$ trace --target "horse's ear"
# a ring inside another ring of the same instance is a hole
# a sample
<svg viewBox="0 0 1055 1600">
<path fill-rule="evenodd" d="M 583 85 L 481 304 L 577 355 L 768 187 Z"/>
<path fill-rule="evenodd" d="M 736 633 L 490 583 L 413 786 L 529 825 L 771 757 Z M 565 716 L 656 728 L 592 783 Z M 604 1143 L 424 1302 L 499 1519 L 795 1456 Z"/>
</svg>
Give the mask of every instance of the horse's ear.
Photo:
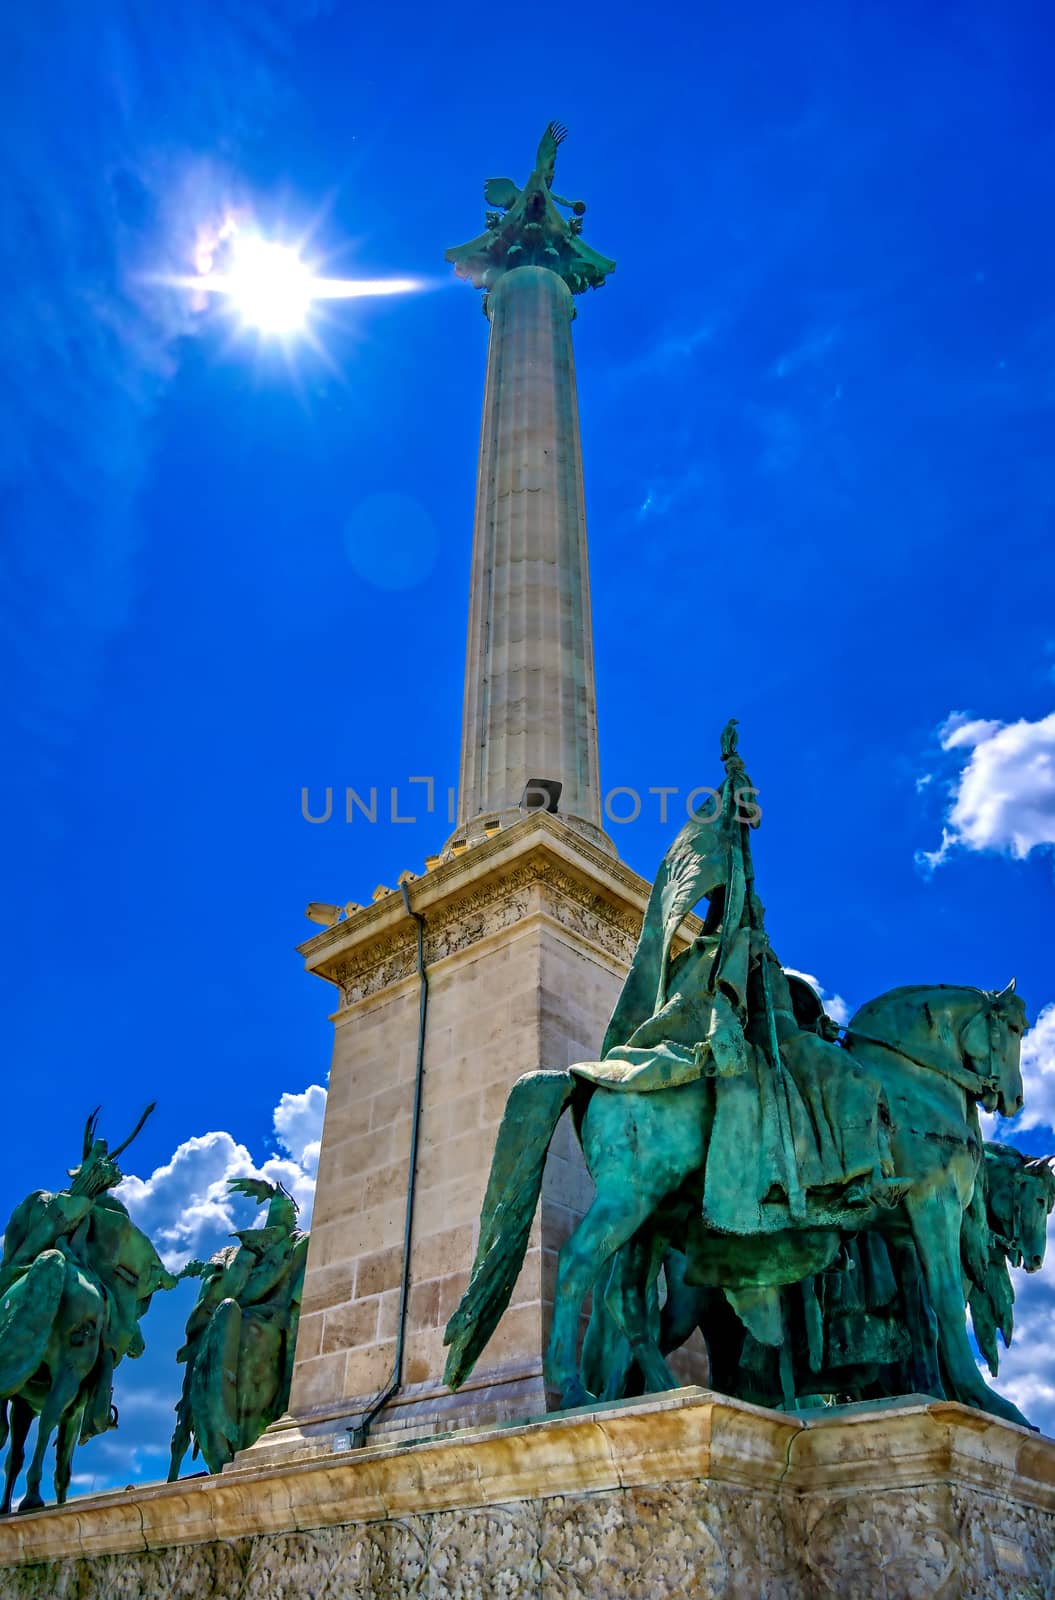
<svg viewBox="0 0 1055 1600">
<path fill-rule="evenodd" d="M 1005 988 L 997 993 L 996 998 L 999 1001 L 1016 992 L 1017 979 L 1013 976 Z"/>
</svg>

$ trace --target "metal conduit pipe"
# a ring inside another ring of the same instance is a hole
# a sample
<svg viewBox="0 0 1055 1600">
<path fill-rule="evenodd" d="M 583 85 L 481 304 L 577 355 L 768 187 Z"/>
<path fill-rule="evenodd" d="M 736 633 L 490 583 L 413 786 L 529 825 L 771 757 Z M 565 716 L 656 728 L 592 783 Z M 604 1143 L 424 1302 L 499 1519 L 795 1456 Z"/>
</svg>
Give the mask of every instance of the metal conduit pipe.
<svg viewBox="0 0 1055 1600">
<path fill-rule="evenodd" d="M 403 1240 L 403 1251 L 396 1342 L 391 1376 L 388 1382 L 351 1433 L 351 1446 L 358 1449 L 367 1443 L 370 1430 L 376 1418 L 401 1387 L 405 1346 L 407 1305 L 409 1290 L 420 1115 L 423 1083 L 424 1051 L 428 1001 L 428 982 L 424 959 L 424 916 L 411 907 L 406 881 L 399 884 L 407 912 L 417 923 L 417 970 L 419 981 L 419 1009 L 416 1060 Z"/>
</svg>

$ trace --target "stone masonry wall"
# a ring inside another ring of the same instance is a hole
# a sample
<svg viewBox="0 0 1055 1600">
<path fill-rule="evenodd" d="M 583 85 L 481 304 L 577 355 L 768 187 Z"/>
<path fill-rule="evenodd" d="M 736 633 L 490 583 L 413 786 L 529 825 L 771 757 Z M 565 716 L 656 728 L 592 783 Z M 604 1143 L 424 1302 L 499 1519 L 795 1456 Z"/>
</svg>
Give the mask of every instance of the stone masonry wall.
<svg viewBox="0 0 1055 1600">
<path fill-rule="evenodd" d="M 0 1571 L 0 1600 L 275 1600 L 551 1600 L 821 1600 L 1050 1600 L 1055 1549 L 1055 1517 L 977 1491 L 903 1490 L 877 1495 L 828 1496 L 807 1502 L 754 1491 L 694 1483 L 583 1496 L 559 1496 L 506 1505 L 77 1560 L 42 1563 Z"/>
</svg>

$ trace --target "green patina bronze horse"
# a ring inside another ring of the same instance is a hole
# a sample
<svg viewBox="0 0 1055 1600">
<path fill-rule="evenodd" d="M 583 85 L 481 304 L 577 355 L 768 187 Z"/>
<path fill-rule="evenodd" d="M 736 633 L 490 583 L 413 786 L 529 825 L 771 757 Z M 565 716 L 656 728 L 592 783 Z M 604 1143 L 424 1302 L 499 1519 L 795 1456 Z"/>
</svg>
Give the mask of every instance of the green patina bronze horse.
<svg viewBox="0 0 1055 1600">
<path fill-rule="evenodd" d="M 675 1384 L 658 1344 L 649 1303 L 664 1254 L 672 1245 L 687 1255 L 689 1283 L 719 1289 L 760 1344 L 783 1345 L 782 1289 L 828 1270 L 848 1240 L 874 1229 L 911 1242 L 936 1326 L 942 1367 L 959 1398 L 1020 1423 L 1021 1415 L 981 1380 L 967 1338 L 959 1237 L 983 1153 L 976 1104 L 1012 1117 L 1023 1104 L 1019 1054 L 1026 1013 L 1013 983 L 1000 993 L 946 985 L 898 987 L 859 1009 L 842 1039 L 809 984 L 783 969 L 768 941 L 748 841 L 761 816 L 731 721 L 720 739 L 725 776 L 713 804 L 697 810 L 667 851 L 653 883 L 637 948 L 602 1045 L 601 1060 L 523 1077 L 511 1090 L 493 1158 L 472 1277 L 446 1330 L 448 1384 L 463 1383 L 510 1299 L 539 1196 L 546 1151 L 560 1115 L 568 1107 L 596 1190 L 591 1207 L 561 1250 L 545 1375 L 566 1406 L 588 1402 L 608 1387 L 606 1338 L 585 1351 L 586 1384 L 576 1351 L 580 1312 L 587 1293 L 600 1290 L 619 1336 L 628 1342 L 647 1391 Z M 694 938 L 685 918 L 703 898 L 708 912 Z"/>
<path fill-rule="evenodd" d="M 546 1151 L 560 1114 L 570 1105 L 596 1192 L 591 1207 L 561 1251 L 545 1374 L 566 1406 L 592 1401 L 578 1367 L 577 1334 L 583 1300 L 619 1251 L 618 1271 L 609 1276 L 606 1304 L 633 1352 L 648 1391 L 675 1387 L 646 1310 L 645 1288 L 670 1240 L 680 1241 L 697 1282 L 723 1287 L 752 1328 L 770 1328 L 774 1291 L 829 1266 L 846 1234 L 873 1227 L 908 1229 L 916 1246 L 938 1326 L 942 1361 L 962 1399 L 1015 1422 L 1025 1422 L 1016 1408 L 985 1385 L 975 1366 L 965 1328 L 959 1230 L 974 1187 L 982 1151 L 975 1102 L 1012 1117 L 1023 1103 L 1018 1051 L 1026 1020 L 1023 1005 L 1011 986 L 998 994 L 969 987 L 919 986 L 894 990 L 858 1010 L 841 1047 L 813 1039 L 831 1073 L 847 1072 L 864 1057 L 890 1109 L 889 1145 L 901 1183 L 898 1192 L 808 1196 L 805 1215 L 793 1221 L 778 1196 L 775 1210 L 785 1225 L 737 1235 L 709 1229 L 701 1210 L 710 1160 L 736 1166 L 736 1152 L 711 1146 L 720 1078 L 704 1076 L 677 1087 L 640 1092 L 608 1089 L 570 1071 L 529 1074 L 514 1085 L 501 1126 L 482 1215 L 480 1240 L 470 1284 L 445 1333 L 450 1350 L 445 1379 L 454 1388 L 464 1381 L 509 1301 L 537 1203 Z"/>
<path fill-rule="evenodd" d="M 687 1284 L 688 1258 L 672 1249 L 663 1257 L 663 1305 L 654 1291 L 649 1304 L 660 1347 L 665 1355 L 677 1350 L 698 1327 L 707 1345 L 712 1387 L 754 1403 L 784 1406 L 834 1394 L 845 1400 L 866 1400 L 892 1394 L 925 1393 L 940 1399 L 970 1399 L 957 1393 L 942 1368 L 933 1313 L 909 1230 L 864 1233 L 847 1243 L 833 1267 L 783 1291 L 783 1340 L 779 1348 L 758 1343 L 735 1313 L 721 1290 Z M 1044 1261 L 1048 1215 L 1055 1206 L 1055 1179 L 1051 1157 L 1031 1158 L 1004 1144 L 988 1143 L 961 1235 L 961 1258 L 970 1314 L 978 1346 L 994 1376 L 999 1370 L 996 1333 L 1008 1347 L 1012 1341 L 1014 1292 L 1009 1267 L 1037 1273 Z M 614 1327 L 602 1293 L 596 1293 L 583 1360 L 588 1383 L 612 1399 L 640 1391 L 640 1381 L 629 1346 Z"/>
<path fill-rule="evenodd" d="M 145 1348 L 139 1324 L 156 1290 L 174 1287 L 178 1279 L 165 1268 L 149 1239 L 133 1224 L 123 1204 L 110 1192 L 122 1179 L 116 1160 L 142 1126 L 148 1110 L 129 1139 L 111 1154 L 104 1140 L 94 1138 L 97 1112 L 87 1120 L 81 1164 L 70 1173 L 71 1185 L 60 1192 L 34 1191 L 15 1209 L 5 1230 L 3 1260 L 0 1264 L 0 1449 L 10 1438 L 1 1513 L 10 1512 L 13 1489 L 24 1462 L 26 1441 L 34 1416 L 40 1420 L 20 1511 L 42 1508 L 41 1484 L 45 1453 L 50 1437 L 57 1429 L 54 1483 L 59 1504 L 67 1497 L 74 1446 L 117 1424 L 112 1399 L 114 1369 L 124 1356 L 138 1357 Z"/>
<path fill-rule="evenodd" d="M 1055 1206 L 1055 1156 L 1029 1158 L 1014 1148 L 1001 1143 L 986 1144 L 984 1182 L 980 1182 L 971 1216 L 965 1221 L 963 1259 L 971 1321 L 980 1350 L 994 1376 L 999 1372 L 998 1331 L 1006 1348 L 1010 1346 L 1014 1326 L 1013 1309 L 1015 1295 L 1009 1269 L 1016 1266 L 1031 1274 L 1041 1270 L 1046 1250 L 1048 1218 Z"/>
</svg>

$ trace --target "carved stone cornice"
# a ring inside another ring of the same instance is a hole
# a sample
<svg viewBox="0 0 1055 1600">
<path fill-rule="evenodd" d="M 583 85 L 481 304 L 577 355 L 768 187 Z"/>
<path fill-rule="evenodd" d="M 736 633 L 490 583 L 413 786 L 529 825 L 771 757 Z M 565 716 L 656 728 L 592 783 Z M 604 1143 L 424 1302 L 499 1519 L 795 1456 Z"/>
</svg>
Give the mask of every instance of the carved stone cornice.
<svg viewBox="0 0 1055 1600">
<path fill-rule="evenodd" d="M 628 965 L 635 949 L 651 884 L 556 816 L 537 811 L 408 883 L 412 908 L 425 917 L 425 959 L 428 966 L 510 927 L 529 915 L 545 915 L 613 961 Z M 411 974 L 416 964 L 416 927 L 396 890 L 298 946 L 309 971 L 340 988 L 344 1007 L 379 991 Z M 692 914 L 683 923 L 683 937 L 690 940 L 703 924 Z"/>
<path fill-rule="evenodd" d="M 497 863 L 475 862 L 485 868 L 428 907 L 421 905 L 425 918 L 424 950 L 427 967 L 476 944 L 540 912 L 621 965 L 629 965 L 640 930 L 642 916 L 639 893 L 628 901 L 608 871 L 599 882 L 588 857 L 569 864 L 563 853 L 557 854 L 544 830 L 525 853 Z M 409 976 L 416 966 L 416 930 L 404 914 L 395 927 L 378 926 L 374 937 L 357 940 L 350 949 L 314 965 L 313 970 L 341 988 L 343 1005 L 349 1006 Z M 419 909 L 419 889 L 415 884 L 415 909 Z"/>
</svg>

